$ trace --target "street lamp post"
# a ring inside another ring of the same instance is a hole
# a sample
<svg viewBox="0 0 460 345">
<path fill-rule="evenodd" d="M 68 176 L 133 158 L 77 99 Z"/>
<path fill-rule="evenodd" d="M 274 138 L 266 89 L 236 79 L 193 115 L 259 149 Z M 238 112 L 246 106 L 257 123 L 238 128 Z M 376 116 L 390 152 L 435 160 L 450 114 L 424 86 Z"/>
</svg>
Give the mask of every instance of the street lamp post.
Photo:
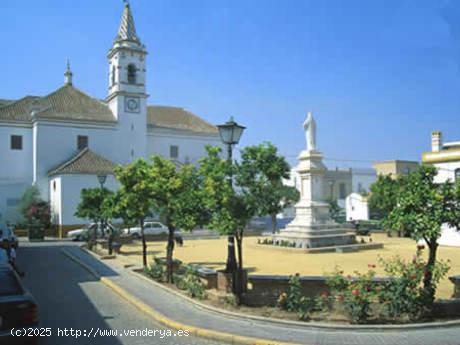
<svg viewBox="0 0 460 345">
<path fill-rule="evenodd" d="M 232 149 L 234 145 L 238 144 L 245 127 L 240 125 L 234 121 L 233 117 L 228 121 L 224 124 L 217 126 L 219 131 L 220 136 L 223 143 L 227 145 L 227 159 L 230 164 L 232 164 Z M 235 253 L 235 239 L 233 235 L 228 235 L 228 253 L 226 267 L 226 272 L 235 272 L 237 268 Z M 233 178 L 230 174 L 229 183 L 233 189 Z"/>
<path fill-rule="evenodd" d="M 100 184 L 101 194 L 101 198 L 103 194 L 104 185 L 106 181 L 107 177 L 107 175 L 102 175 L 102 174 L 97 176 L 98 180 Z M 102 213 L 100 216 L 101 222 L 100 220 L 101 231 L 105 238 L 104 220 L 103 222 L 102 215 Z M 96 241 L 97 237 L 97 230 L 98 226 L 96 223 L 94 234 L 94 241 Z M 111 254 L 111 248 L 109 248 L 109 254 Z"/>
</svg>

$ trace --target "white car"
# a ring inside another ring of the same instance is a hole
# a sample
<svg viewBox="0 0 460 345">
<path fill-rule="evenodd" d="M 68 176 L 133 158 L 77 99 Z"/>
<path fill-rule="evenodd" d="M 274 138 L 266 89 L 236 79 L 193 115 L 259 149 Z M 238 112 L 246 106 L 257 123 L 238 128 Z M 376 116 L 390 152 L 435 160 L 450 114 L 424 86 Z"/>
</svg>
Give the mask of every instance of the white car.
<svg viewBox="0 0 460 345">
<path fill-rule="evenodd" d="M 104 237 L 104 235 L 99 225 L 95 223 L 91 223 L 80 229 L 76 229 L 71 231 L 69 231 L 66 236 L 74 241 L 79 241 L 86 240 L 91 234 L 93 230 L 94 232 L 94 227 L 97 226 L 97 238 Z M 110 223 L 108 226 L 113 227 Z"/>
<path fill-rule="evenodd" d="M 147 235 L 154 235 L 167 234 L 169 230 L 168 229 L 165 225 L 159 222 L 145 222 L 144 225 L 144 234 Z M 131 228 L 126 228 L 122 231 L 124 235 L 137 239 L 141 238 L 141 230 L 140 226 L 136 226 Z"/>
</svg>

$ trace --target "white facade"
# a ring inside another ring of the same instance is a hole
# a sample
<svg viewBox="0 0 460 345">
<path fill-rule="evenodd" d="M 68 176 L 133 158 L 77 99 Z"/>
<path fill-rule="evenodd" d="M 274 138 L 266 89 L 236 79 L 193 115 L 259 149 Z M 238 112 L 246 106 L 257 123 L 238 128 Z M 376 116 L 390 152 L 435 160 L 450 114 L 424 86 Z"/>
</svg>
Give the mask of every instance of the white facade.
<svg viewBox="0 0 460 345">
<path fill-rule="evenodd" d="M 84 188 L 99 188 L 100 185 L 96 177 L 92 175 L 74 174 L 56 176 L 51 179 L 49 188 L 51 197 L 51 207 L 53 211 L 53 224 L 81 224 L 82 220 L 75 216 L 74 214 L 80 201 L 80 191 Z M 114 176 L 108 176 L 106 181 L 104 187 L 110 190 L 116 190 L 119 186 Z"/>
<path fill-rule="evenodd" d="M 195 163 L 206 154 L 205 145 L 222 146 L 216 127 L 181 108 L 171 107 L 148 106 L 146 88 L 146 49 L 137 36 L 129 4 L 125 4 L 121 24 L 113 45 L 108 54 L 108 94 L 105 102 L 94 98 L 74 87 L 69 65 L 65 74 L 65 85 L 43 97 L 28 96 L 18 100 L 0 100 L 0 207 L 0 221 L 17 222 L 18 218 L 17 205 L 25 189 L 34 184 L 39 187 L 42 198 L 50 201 L 55 224 L 62 225 L 81 224 L 87 222 L 74 216 L 82 188 L 99 187 L 96 173 L 85 171 L 85 167 L 70 171 L 63 168 L 87 148 L 98 157 L 115 165 L 124 164 L 156 154 L 169 158 L 179 163 Z M 104 186 L 113 190 L 118 187 L 113 176 L 109 176 Z"/>
<path fill-rule="evenodd" d="M 341 208 L 345 208 L 346 204 L 346 198 L 352 193 L 364 193 L 369 192 L 371 186 L 376 180 L 376 174 L 373 169 L 357 168 L 353 168 L 342 170 L 337 168 L 335 169 L 327 170 L 325 173 L 323 191 L 323 198 L 326 200 L 335 200 Z M 295 186 L 300 192 L 300 177 L 296 167 L 291 171 L 289 180 L 284 181 L 286 185 Z M 292 215 L 292 210 L 286 210 L 285 215 Z"/>
<path fill-rule="evenodd" d="M 423 163 L 427 164 L 431 164 L 437 168 L 437 174 L 435 177 L 435 183 L 442 183 L 446 181 L 460 181 L 460 142 L 451 142 L 443 143 L 441 132 L 437 131 L 432 133 L 431 141 L 432 145 L 432 151 L 423 153 L 422 158 Z M 452 228 L 445 224 L 442 228 L 441 236 L 438 240 L 439 245 L 460 247 L 460 233 L 458 229 Z"/>
<path fill-rule="evenodd" d="M 346 221 L 365 220 L 369 220 L 369 210 L 367 198 L 357 193 L 353 193 L 347 196 L 345 203 L 346 215 Z"/>
<path fill-rule="evenodd" d="M 203 135 L 198 135 L 192 132 L 186 131 L 175 130 L 164 128 L 154 128 L 149 130 L 147 136 L 147 151 L 149 155 L 154 153 L 174 160 L 183 164 L 196 164 L 202 156 L 206 156 L 206 145 L 218 146 L 222 145 L 220 137 L 216 136 L 212 137 L 203 137 Z M 171 147 L 176 145 L 178 155 L 175 157 L 171 157 Z"/>
</svg>

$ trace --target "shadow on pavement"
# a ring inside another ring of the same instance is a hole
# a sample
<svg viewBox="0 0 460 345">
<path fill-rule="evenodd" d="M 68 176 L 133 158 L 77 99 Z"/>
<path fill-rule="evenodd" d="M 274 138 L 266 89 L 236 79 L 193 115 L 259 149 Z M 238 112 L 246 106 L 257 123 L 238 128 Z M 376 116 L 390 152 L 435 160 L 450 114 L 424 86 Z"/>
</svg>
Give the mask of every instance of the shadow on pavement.
<svg viewBox="0 0 460 345">
<path fill-rule="evenodd" d="M 122 345 L 116 337 L 96 337 L 91 339 L 83 336 L 85 329 L 88 335 L 91 329 L 109 330 L 110 326 L 105 322 L 117 315 L 102 315 L 93 303 L 87 296 L 89 291 L 96 291 L 101 288 L 91 282 L 97 283 L 97 279 L 62 253 L 61 248 L 69 248 L 66 244 L 59 246 L 43 243 L 37 246 L 21 246 L 18 251 L 18 265 L 27 273 L 23 281 L 25 285 L 34 296 L 39 306 L 40 327 L 51 327 L 52 337 L 40 337 L 39 344 L 43 345 L 54 344 L 64 345 L 71 344 L 81 344 Z M 77 338 L 70 335 L 70 329 L 82 331 L 81 337 Z M 115 272 L 111 272 L 106 268 L 105 273 L 116 274 Z M 64 329 L 68 329 L 68 335 L 64 336 Z M 63 332 L 58 337 L 58 328 Z M 77 246 L 68 246 L 75 249 L 80 250 Z"/>
</svg>

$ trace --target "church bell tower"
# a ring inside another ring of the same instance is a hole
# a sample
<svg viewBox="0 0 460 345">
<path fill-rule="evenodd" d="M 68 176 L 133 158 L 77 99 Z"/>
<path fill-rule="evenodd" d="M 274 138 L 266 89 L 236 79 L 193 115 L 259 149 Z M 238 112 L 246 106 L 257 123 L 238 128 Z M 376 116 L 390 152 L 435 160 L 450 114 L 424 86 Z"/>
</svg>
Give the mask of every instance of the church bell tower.
<svg viewBox="0 0 460 345">
<path fill-rule="evenodd" d="M 108 94 L 106 101 L 118 121 L 118 129 L 120 136 L 118 143 L 119 147 L 120 163 L 125 164 L 139 158 L 146 158 L 147 124 L 147 112 L 146 75 L 145 63 L 147 51 L 137 35 L 133 18 L 129 3 L 126 2 L 124 8 L 120 25 L 112 47 L 108 52 L 109 68 L 109 81 Z"/>
</svg>

